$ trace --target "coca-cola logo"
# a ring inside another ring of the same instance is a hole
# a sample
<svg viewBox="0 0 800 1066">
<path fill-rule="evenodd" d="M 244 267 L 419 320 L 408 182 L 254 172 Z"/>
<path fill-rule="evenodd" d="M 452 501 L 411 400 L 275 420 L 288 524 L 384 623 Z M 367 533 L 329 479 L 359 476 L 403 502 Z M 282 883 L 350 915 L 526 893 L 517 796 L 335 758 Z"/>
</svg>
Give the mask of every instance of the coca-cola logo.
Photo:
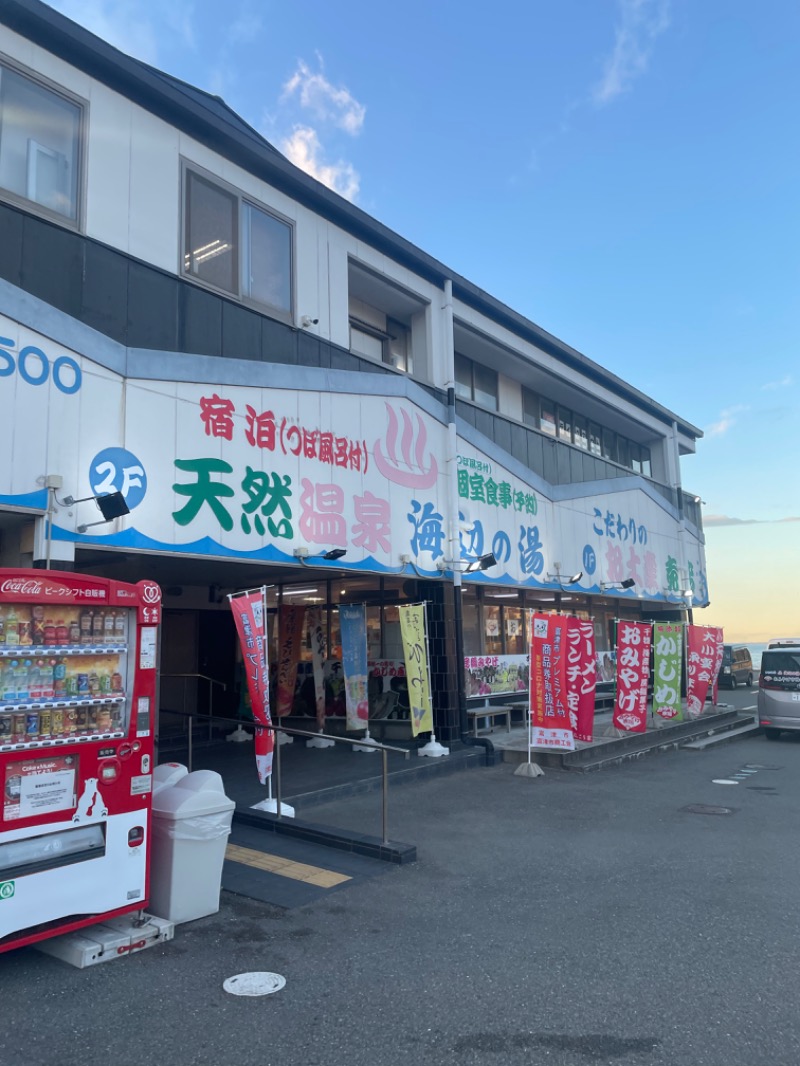
<svg viewBox="0 0 800 1066">
<path fill-rule="evenodd" d="M 143 581 L 140 585 L 144 602 L 150 604 L 154 604 L 160 602 L 161 598 L 161 588 L 156 584 L 144 583 Z"/>
<path fill-rule="evenodd" d="M 3 581 L 0 585 L 0 593 L 24 596 L 67 596 L 71 591 L 63 586 L 52 584 L 46 584 L 37 579 L 17 578 L 11 578 Z"/>
</svg>

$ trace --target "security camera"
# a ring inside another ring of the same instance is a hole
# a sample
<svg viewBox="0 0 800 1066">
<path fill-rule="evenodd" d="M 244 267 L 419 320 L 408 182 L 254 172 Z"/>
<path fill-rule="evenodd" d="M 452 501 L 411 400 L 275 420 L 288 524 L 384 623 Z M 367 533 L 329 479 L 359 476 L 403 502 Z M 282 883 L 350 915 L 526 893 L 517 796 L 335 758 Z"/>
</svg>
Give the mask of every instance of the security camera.
<svg viewBox="0 0 800 1066">
<path fill-rule="evenodd" d="M 307 328 L 310 326 L 314 326 L 318 324 L 319 320 L 318 318 L 313 318 L 307 315 L 303 315 L 301 319 L 301 324 L 303 328 Z"/>
</svg>

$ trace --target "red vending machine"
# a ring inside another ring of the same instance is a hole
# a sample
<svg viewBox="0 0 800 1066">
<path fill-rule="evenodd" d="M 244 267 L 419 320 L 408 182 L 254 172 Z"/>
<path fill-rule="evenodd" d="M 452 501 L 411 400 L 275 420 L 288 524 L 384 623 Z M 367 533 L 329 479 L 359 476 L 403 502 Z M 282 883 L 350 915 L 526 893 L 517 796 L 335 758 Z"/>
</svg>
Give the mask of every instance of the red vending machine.
<svg viewBox="0 0 800 1066">
<path fill-rule="evenodd" d="M 0 877 L 0 952 L 146 907 L 148 893 L 150 820 L 158 635 L 162 592 L 156 583 L 144 580 L 135 585 L 76 573 L 0 569 Z"/>
</svg>

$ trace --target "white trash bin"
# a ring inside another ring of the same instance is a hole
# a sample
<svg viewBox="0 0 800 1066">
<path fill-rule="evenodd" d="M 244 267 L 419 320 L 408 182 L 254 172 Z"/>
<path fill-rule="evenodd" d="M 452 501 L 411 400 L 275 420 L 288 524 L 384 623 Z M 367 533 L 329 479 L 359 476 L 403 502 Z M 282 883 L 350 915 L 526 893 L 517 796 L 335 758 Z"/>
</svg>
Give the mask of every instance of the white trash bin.
<svg viewBox="0 0 800 1066">
<path fill-rule="evenodd" d="M 222 870 L 235 802 L 225 795 L 222 778 L 213 771 L 202 770 L 182 776 L 175 784 L 157 790 L 152 797 L 151 872 L 148 912 L 177 924 L 194 920 L 219 911 Z"/>
<path fill-rule="evenodd" d="M 189 773 L 188 769 L 185 765 L 175 762 L 167 762 L 157 766 L 153 773 L 153 793 L 154 795 L 162 789 L 174 785 Z"/>
</svg>

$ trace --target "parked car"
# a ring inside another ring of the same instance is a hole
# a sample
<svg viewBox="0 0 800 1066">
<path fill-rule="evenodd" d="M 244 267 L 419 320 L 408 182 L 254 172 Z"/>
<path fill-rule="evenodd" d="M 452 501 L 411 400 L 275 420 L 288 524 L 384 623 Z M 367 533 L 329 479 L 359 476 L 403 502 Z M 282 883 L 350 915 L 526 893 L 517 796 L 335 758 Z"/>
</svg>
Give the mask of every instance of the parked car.
<svg viewBox="0 0 800 1066">
<path fill-rule="evenodd" d="M 725 644 L 723 648 L 723 658 L 719 673 L 719 685 L 734 688 L 741 684 L 752 686 L 754 678 L 752 658 L 748 647 Z"/>
<path fill-rule="evenodd" d="M 759 722 L 768 740 L 778 740 L 782 731 L 800 731 L 800 638 L 783 638 L 770 642 L 763 653 L 759 680 L 758 703 Z"/>
</svg>

